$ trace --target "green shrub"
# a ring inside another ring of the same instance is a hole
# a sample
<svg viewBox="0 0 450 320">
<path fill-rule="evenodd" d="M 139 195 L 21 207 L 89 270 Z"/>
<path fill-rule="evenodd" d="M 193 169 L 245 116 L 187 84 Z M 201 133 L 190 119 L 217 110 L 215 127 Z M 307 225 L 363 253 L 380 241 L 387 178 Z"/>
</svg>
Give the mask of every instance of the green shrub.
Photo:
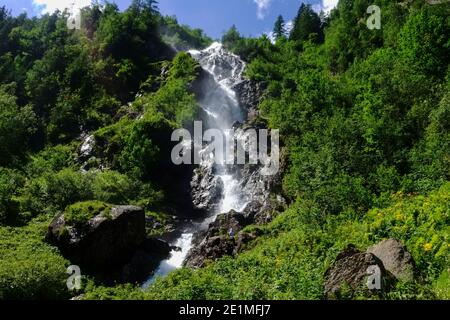
<svg viewBox="0 0 450 320">
<path fill-rule="evenodd" d="M 20 207 L 21 213 L 35 215 L 41 214 L 46 212 L 55 214 L 58 211 L 64 210 L 65 207 L 76 202 L 92 199 L 92 184 L 93 174 L 85 174 L 80 171 L 75 171 L 71 169 L 64 169 L 57 172 L 46 172 L 41 176 L 28 180 L 25 184 L 18 199 L 20 203 Z"/>
<path fill-rule="evenodd" d="M 100 214 L 107 218 L 111 218 L 110 217 L 111 206 L 103 202 L 97 201 L 89 201 L 85 202 L 81 202 L 73 204 L 67 207 L 64 213 L 64 218 L 67 224 L 72 226 L 81 227 L 85 225 L 89 220 Z"/>
<path fill-rule="evenodd" d="M 109 203 L 120 204 L 126 204 L 133 199 L 138 198 L 141 187 L 141 183 L 123 174 L 121 174 L 115 171 L 106 171 L 95 174 L 92 183 L 92 187 L 93 199 Z"/>
<path fill-rule="evenodd" d="M 48 147 L 36 154 L 30 156 L 30 159 L 25 169 L 29 177 L 34 177 L 42 175 L 49 172 L 57 172 L 66 168 L 73 168 L 75 164 L 76 154 L 73 145 L 59 145 L 52 147 Z"/>
<path fill-rule="evenodd" d="M 13 94 L 15 85 L 10 86 L 6 86 L 0 83 L 0 166 L 9 166 L 16 157 L 20 155 L 25 151 L 29 141 L 29 137 L 35 132 L 36 118 L 35 114 L 30 106 L 19 107 L 16 102 L 17 98 Z"/>
<path fill-rule="evenodd" d="M 21 174 L 16 171 L 0 167 L 0 225 L 7 223 L 13 223 L 18 222 L 19 206 L 16 200 L 17 193 L 19 188 L 24 182 L 24 178 Z"/>
<path fill-rule="evenodd" d="M 52 299 L 68 299 L 70 295 L 67 289 L 66 282 L 67 276 L 65 267 L 69 265 L 68 261 L 61 257 L 56 249 L 43 242 L 49 221 L 44 219 L 32 222 L 27 226 L 22 228 L 0 227 L 0 300 L 17 299 L 35 300 Z"/>
</svg>

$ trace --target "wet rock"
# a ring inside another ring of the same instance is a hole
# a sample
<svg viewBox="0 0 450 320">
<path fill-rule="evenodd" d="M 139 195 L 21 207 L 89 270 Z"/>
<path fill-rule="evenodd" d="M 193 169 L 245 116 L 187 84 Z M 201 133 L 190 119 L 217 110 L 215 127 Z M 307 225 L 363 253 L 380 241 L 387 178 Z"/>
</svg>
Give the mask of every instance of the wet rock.
<svg viewBox="0 0 450 320">
<path fill-rule="evenodd" d="M 185 265 L 192 267 L 202 267 L 207 261 L 217 259 L 225 255 L 235 255 L 243 250 L 253 240 L 255 235 L 249 235 L 240 231 L 246 226 L 253 224 L 264 224 L 272 220 L 274 210 L 278 209 L 280 197 L 271 197 L 271 193 L 281 189 L 281 171 L 278 175 L 270 176 L 263 176 L 263 164 L 216 166 L 204 162 L 195 171 L 191 184 L 192 190 L 192 198 L 195 206 L 213 214 L 221 210 L 222 199 L 226 196 L 230 197 L 225 204 L 241 208 L 248 202 L 245 208 L 240 212 L 232 211 L 218 215 L 215 221 L 204 230 L 199 231 L 194 235 L 193 248 L 188 254 Z M 258 120 L 259 113 L 258 108 L 264 93 L 266 85 L 243 79 L 243 72 L 246 64 L 238 57 L 225 50 L 221 44 L 215 43 L 205 50 L 201 51 L 190 51 L 191 55 L 198 61 L 204 70 L 193 87 L 202 110 L 200 116 L 204 123 L 204 127 L 220 128 L 224 126 L 235 129 L 234 135 L 235 141 L 241 139 L 248 147 L 248 142 L 244 131 L 248 129 L 265 129 L 265 123 Z M 221 174 L 223 179 L 217 176 L 216 168 Z M 247 149 L 246 159 L 250 158 Z"/>
<path fill-rule="evenodd" d="M 92 135 L 83 134 L 81 138 L 82 142 L 79 148 L 79 156 L 80 160 L 85 160 L 89 159 L 92 155 L 93 149 L 94 149 L 95 141 L 94 136 Z"/>
<path fill-rule="evenodd" d="M 212 166 L 203 166 L 198 168 L 194 171 L 194 175 L 191 182 L 191 192 L 192 198 L 195 208 L 202 210 L 211 212 L 217 209 L 219 205 L 221 200 L 224 187 L 223 182 L 218 176 L 214 175 Z"/>
<path fill-rule="evenodd" d="M 222 236 L 207 237 L 199 247 L 197 247 L 190 252 L 184 263 L 185 267 L 198 268 L 205 266 L 207 261 L 213 261 L 218 259 L 226 255 L 232 255 L 234 251 L 234 240 L 224 235 L 220 235 Z"/>
<path fill-rule="evenodd" d="M 167 242 L 160 239 L 155 238 L 151 238 L 149 239 L 145 239 L 139 248 L 144 251 L 155 255 L 160 255 L 164 257 L 168 256 L 171 250 L 171 247 Z"/>
<path fill-rule="evenodd" d="M 233 87 L 241 104 L 245 109 L 247 113 L 249 121 L 252 121 L 259 117 L 259 105 L 262 100 L 266 87 L 266 83 L 257 82 L 250 80 L 244 80 Z"/>
<path fill-rule="evenodd" d="M 222 44 L 216 42 L 206 49 L 201 51 L 191 52 L 190 53 L 200 64 L 205 69 L 214 71 L 215 80 L 229 86 L 234 84 L 240 81 L 246 64 L 237 56 L 225 49 Z"/>
<path fill-rule="evenodd" d="M 171 248 L 168 243 L 159 239 L 151 238 L 153 239 L 147 239 L 142 243 L 134 254 L 130 262 L 125 265 L 121 271 L 120 278 L 122 282 L 133 283 L 140 283 L 146 280 L 159 265 L 161 261 L 169 257 L 170 256 Z"/>
<path fill-rule="evenodd" d="M 50 224 L 47 236 L 47 240 L 58 247 L 64 256 L 74 263 L 79 265 L 83 268 L 97 272 L 101 272 L 113 266 L 122 265 L 131 259 L 134 253 L 137 249 L 144 241 L 146 236 L 145 227 L 145 216 L 143 208 L 132 206 L 118 206 L 111 209 L 110 217 L 106 217 L 100 214 L 87 222 L 81 229 L 67 224 L 64 218 L 64 214 L 59 214 Z"/>
<path fill-rule="evenodd" d="M 262 203 L 254 200 L 248 204 L 243 211 L 243 215 L 253 224 L 262 225 L 266 224 L 272 221 L 273 217 L 272 213 L 273 209 L 268 200 Z"/>
<path fill-rule="evenodd" d="M 185 265 L 188 267 L 203 267 L 206 261 L 214 261 L 226 255 L 234 255 L 241 251 L 245 245 L 253 238 L 239 233 L 245 226 L 249 225 L 253 221 L 249 218 L 233 210 L 229 212 L 230 213 L 218 215 L 215 221 L 210 224 L 208 228 L 197 240 L 201 239 L 201 241 L 189 252 L 185 261 Z M 230 230 L 232 230 L 232 235 L 230 235 Z"/>
<path fill-rule="evenodd" d="M 325 282 L 324 291 L 325 297 L 330 299 L 337 298 L 351 298 L 356 294 L 361 294 L 365 296 L 369 296 L 373 294 L 380 294 L 389 290 L 394 280 L 393 276 L 386 271 L 381 260 L 371 253 L 363 252 L 358 251 L 353 245 L 349 245 L 344 251 L 339 254 L 334 262 L 325 273 Z M 369 269 L 375 266 L 380 269 L 381 274 L 380 283 L 381 287 L 379 291 L 370 289 L 367 285 L 367 281 L 369 274 Z"/>
<path fill-rule="evenodd" d="M 413 259 L 411 255 L 407 250 L 405 246 L 399 241 L 395 239 L 387 239 L 369 248 L 368 248 L 367 252 L 373 254 L 381 260 L 386 270 L 393 274 L 397 279 L 405 281 L 410 281 L 414 279 L 414 263 Z"/>
<path fill-rule="evenodd" d="M 253 241 L 257 238 L 257 235 L 254 233 L 250 233 L 242 232 L 238 234 L 236 243 L 235 248 L 233 254 L 236 255 L 242 252 L 247 249 L 247 245 Z"/>
</svg>

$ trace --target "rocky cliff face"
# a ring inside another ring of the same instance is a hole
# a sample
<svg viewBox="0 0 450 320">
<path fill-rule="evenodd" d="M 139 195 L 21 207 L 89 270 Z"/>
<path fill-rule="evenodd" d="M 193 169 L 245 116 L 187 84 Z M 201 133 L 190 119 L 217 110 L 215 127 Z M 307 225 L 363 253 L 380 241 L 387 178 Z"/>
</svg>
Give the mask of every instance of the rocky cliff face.
<svg viewBox="0 0 450 320">
<path fill-rule="evenodd" d="M 259 117 L 259 105 L 263 98 L 266 87 L 266 83 L 257 82 L 247 79 L 235 85 L 231 88 L 236 92 L 238 98 L 241 105 L 244 109 L 247 115 L 247 122 L 251 122 L 255 120 Z"/>
<path fill-rule="evenodd" d="M 244 227 L 253 224 L 265 224 L 272 220 L 274 211 L 285 204 L 284 199 L 275 193 L 281 189 L 281 177 L 282 167 L 277 175 L 267 176 L 262 175 L 263 164 L 251 164 L 218 166 L 212 163 L 205 162 L 195 170 L 192 182 L 192 197 L 196 206 L 209 212 L 216 212 L 220 214 L 194 236 L 193 247 L 188 254 L 184 264 L 190 267 L 201 267 L 209 260 L 215 260 L 225 255 L 234 255 L 241 251 L 256 235 L 240 232 Z M 266 129 L 263 124 L 258 124 L 259 106 L 263 96 L 266 85 L 242 78 L 245 65 L 238 57 L 225 51 L 219 44 L 201 52 L 193 53 L 205 70 L 195 86 L 203 111 L 203 117 L 210 128 L 234 129 L 235 141 L 242 139 L 247 129 Z M 232 112 L 237 108 L 241 112 Z M 247 150 L 246 159 L 250 158 Z"/>
</svg>

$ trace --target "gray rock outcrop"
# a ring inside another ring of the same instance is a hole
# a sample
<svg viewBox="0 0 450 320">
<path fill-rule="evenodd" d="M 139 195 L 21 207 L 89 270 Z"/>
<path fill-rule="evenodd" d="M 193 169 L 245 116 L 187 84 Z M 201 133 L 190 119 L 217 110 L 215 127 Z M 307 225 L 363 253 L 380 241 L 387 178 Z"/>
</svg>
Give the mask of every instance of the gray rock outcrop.
<svg viewBox="0 0 450 320">
<path fill-rule="evenodd" d="M 325 273 L 324 293 L 326 298 L 330 299 L 351 298 L 356 294 L 361 294 L 366 296 L 387 291 L 393 282 L 393 278 L 385 269 L 382 262 L 373 254 L 357 250 L 353 245 L 349 245 L 346 249 L 339 254 L 334 262 Z M 367 286 L 367 281 L 370 274 L 369 270 L 375 266 L 380 272 L 380 291 L 372 290 Z"/>
<path fill-rule="evenodd" d="M 399 241 L 395 239 L 388 239 L 368 248 L 367 252 L 373 254 L 381 260 L 386 270 L 393 274 L 397 279 L 405 281 L 410 281 L 414 279 L 414 263 L 413 259 L 411 255 L 407 250 L 405 246 Z"/>
</svg>

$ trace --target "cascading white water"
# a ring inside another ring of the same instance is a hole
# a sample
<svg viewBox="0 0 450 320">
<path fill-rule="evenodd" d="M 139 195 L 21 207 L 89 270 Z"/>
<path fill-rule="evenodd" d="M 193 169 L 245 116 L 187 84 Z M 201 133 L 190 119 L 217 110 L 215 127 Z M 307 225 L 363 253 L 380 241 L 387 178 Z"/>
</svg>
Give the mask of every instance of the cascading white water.
<svg viewBox="0 0 450 320">
<path fill-rule="evenodd" d="M 235 92 L 232 87 L 236 85 L 243 80 L 242 76 L 245 69 L 245 63 L 237 56 L 225 50 L 222 44 L 215 42 L 208 48 L 202 51 L 190 51 L 191 54 L 210 75 L 214 78 L 215 82 L 212 86 L 208 85 L 204 97 L 199 101 L 201 106 L 212 119 L 205 119 L 209 127 L 222 130 L 225 136 L 229 136 L 226 130 L 230 130 L 236 121 L 241 122 L 245 119 Z M 232 210 L 241 211 L 247 203 L 242 196 L 239 183 L 232 174 L 228 173 L 226 167 L 217 165 L 215 169 L 224 186 L 222 201 L 218 211 L 212 213 L 212 220 L 210 216 L 209 221 L 213 220 L 218 213 L 225 213 Z M 201 165 L 209 166 L 211 163 L 202 163 Z"/>
<path fill-rule="evenodd" d="M 235 93 L 232 87 L 243 80 L 242 76 L 246 64 L 237 56 L 225 50 L 221 44 L 216 42 L 206 49 L 201 51 L 193 50 L 189 52 L 199 63 L 204 70 L 212 77 L 214 81 L 205 81 L 202 90 L 203 96 L 198 103 L 204 111 L 207 119 L 203 119 L 205 127 L 218 129 L 224 132 L 232 127 L 236 121 L 243 122 L 244 116 Z M 156 278 L 165 275 L 169 272 L 182 266 L 183 262 L 192 246 L 193 235 L 199 228 L 204 228 L 216 219 L 217 215 L 221 213 L 226 213 L 232 210 L 239 211 L 243 210 L 248 202 L 243 195 L 239 181 L 228 170 L 226 166 L 216 164 L 206 159 L 201 162 L 200 167 L 207 167 L 214 166 L 217 177 L 222 180 L 224 188 L 219 209 L 213 212 L 200 224 L 196 228 L 191 228 L 183 233 L 172 245 L 180 249 L 172 251 L 170 258 L 161 262 L 154 275 L 143 285 L 147 288 Z"/>
</svg>

